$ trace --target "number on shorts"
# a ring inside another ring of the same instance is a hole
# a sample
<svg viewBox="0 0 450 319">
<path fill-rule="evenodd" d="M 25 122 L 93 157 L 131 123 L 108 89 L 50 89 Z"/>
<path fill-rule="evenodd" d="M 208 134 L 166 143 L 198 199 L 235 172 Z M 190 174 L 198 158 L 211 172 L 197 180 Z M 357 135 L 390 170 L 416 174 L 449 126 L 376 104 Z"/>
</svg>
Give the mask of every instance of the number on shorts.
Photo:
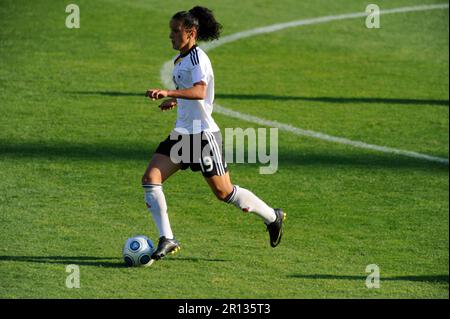
<svg viewBox="0 0 450 319">
<path fill-rule="evenodd" d="M 200 161 L 201 166 L 203 171 L 206 172 L 211 172 L 213 169 L 213 162 L 210 156 L 205 156 L 202 161 Z M 205 168 L 206 166 L 206 170 Z"/>
</svg>

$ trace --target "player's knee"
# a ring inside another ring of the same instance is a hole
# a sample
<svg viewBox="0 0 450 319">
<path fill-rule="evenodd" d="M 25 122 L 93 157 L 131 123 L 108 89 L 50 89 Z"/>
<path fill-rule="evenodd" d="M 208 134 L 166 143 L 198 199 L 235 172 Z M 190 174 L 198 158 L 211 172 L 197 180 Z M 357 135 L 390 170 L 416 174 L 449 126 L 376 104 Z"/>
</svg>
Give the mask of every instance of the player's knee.
<svg viewBox="0 0 450 319">
<path fill-rule="evenodd" d="M 150 172 L 146 172 L 142 177 L 142 181 L 141 179 L 142 185 L 155 184 L 161 184 L 161 177 L 159 173 L 158 175 L 155 171 L 151 170 Z"/>
<path fill-rule="evenodd" d="M 217 191 L 216 193 L 215 191 L 215 195 L 217 199 L 221 201 L 225 201 L 228 195 L 226 192 L 221 191 Z"/>
<path fill-rule="evenodd" d="M 218 200 L 226 202 L 228 200 L 229 196 L 229 192 L 226 191 L 221 189 L 215 189 L 214 192 L 215 195 Z"/>
</svg>

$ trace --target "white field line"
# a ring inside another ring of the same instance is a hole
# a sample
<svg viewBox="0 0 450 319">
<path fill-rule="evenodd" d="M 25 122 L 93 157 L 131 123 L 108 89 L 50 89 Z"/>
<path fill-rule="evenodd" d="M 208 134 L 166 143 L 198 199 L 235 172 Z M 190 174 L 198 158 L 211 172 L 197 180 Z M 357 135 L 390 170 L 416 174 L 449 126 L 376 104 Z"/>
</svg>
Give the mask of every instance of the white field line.
<svg viewBox="0 0 450 319">
<path fill-rule="evenodd" d="M 411 151 L 407 151 L 393 148 L 369 144 L 359 141 L 352 140 L 340 137 L 333 136 L 318 132 L 303 129 L 292 126 L 291 125 L 263 119 L 255 116 L 245 114 L 216 105 L 215 104 L 214 110 L 223 115 L 241 120 L 258 124 L 264 126 L 277 128 L 283 131 L 289 132 L 297 135 L 311 137 L 330 142 L 348 145 L 354 147 L 362 148 L 387 153 L 391 153 L 421 159 L 448 164 L 449 163 L 448 159 L 436 157 Z"/>
<path fill-rule="evenodd" d="M 215 104 L 214 111 L 220 114 L 230 117 L 265 126 L 277 128 L 297 135 L 311 137 L 330 142 L 348 145 L 353 147 L 366 149 L 406 156 L 445 164 L 449 165 L 449 160 L 446 158 L 437 157 L 415 152 L 388 147 L 375 145 L 367 143 L 329 135 L 323 133 L 299 128 L 286 124 L 268 120 L 254 116 L 241 113 Z M 218 40 L 208 43 L 202 44 L 202 49 L 206 51 L 214 49 L 227 43 L 262 34 L 270 33 L 289 28 L 324 23 L 334 21 L 366 17 L 369 15 L 365 12 L 327 16 L 315 18 L 298 20 L 285 23 L 271 25 L 240 32 L 226 36 Z M 379 11 L 381 15 L 400 13 L 447 9 L 449 8 L 449 4 L 435 4 L 433 5 L 423 5 L 397 8 Z M 173 88 L 172 76 L 173 64 L 173 60 L 169 60 L 163 64 L 160 73 L 162 83 L 164 87 Z"/>
</svg>

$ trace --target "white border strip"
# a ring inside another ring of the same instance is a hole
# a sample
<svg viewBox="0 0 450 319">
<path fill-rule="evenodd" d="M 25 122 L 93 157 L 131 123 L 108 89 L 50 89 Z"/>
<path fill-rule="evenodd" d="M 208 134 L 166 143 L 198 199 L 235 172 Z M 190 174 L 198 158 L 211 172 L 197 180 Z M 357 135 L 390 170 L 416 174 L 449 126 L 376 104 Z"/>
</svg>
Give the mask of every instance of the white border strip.
<svg viewBox="0 0 450 319">
<path fill-rule="evenodd" d="M 445 164 L 449 165 L 449 160 L 445 158 L 437 157 L 410 151 L 402 150 L 388 147 L 369 144 L 340 137 L 331 136 L 324 133 L 301 129 L 290 125 L 268 120 L 254 116 L 241 113 L 215 104 L 213 109 L 218 113 L 231 117 L 265 126 L 274 127 L 297 135 L 311 137 L 330 142 L 348 145 L 354 147 L 401 155 Z M 366 17 L 368 13 L 354 13 L 320 17 L 316 18 L 299 20 L 257 28 L 229 35 L 212 42 L 203 44 L 201 47 L 206 51 L 211 50 L 225 44 L 262 34 L 270 33 L 285 29 L 294 27 L 324 23 L 334 21 Z M 391 14 L 444 9 L 449 9 L 449 4 L 436 4 L 432 5 L 424 5 L 396 8 L 395 9 L 381 10 L 380 14 Z M 163 64 L 160 72 L 161 80 L 164 86 L 169 88 L 173 88 L 172 77 L 173 61 L 169 60 Z"/>
</svg>

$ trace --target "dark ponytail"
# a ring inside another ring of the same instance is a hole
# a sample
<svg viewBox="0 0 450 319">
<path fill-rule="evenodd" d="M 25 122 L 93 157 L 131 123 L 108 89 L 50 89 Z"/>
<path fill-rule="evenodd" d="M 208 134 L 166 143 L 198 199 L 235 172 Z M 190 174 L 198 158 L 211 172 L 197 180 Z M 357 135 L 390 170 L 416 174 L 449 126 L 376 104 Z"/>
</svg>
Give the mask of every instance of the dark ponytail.
<svg viewBox="0 0 450 319">
<path fill-rule="evenodd" d="M 197 39 L 201 41 L 209 41 L 218 39 L 221 33 L 222 25 L 216 21 L 212 11 L 206 7 L 196 6 L 187 12 L 183 11 L 177 13 L 171 18 L 173 19 L 181 21 L 186 28 L 190 28 L 194 27 L 197 31 Z"/>
</svg>

